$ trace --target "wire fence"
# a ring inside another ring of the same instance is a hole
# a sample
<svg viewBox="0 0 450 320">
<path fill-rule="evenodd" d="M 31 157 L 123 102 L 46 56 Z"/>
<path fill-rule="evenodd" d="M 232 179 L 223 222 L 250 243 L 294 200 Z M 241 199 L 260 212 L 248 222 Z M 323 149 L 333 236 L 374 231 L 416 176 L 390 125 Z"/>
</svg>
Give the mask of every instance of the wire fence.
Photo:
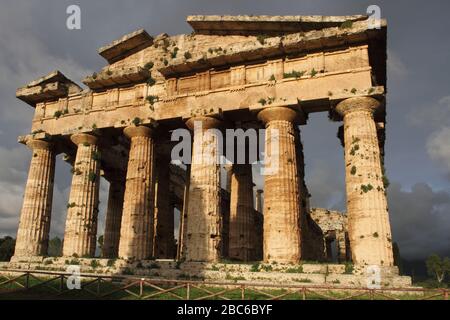
<svg viewBox="0 0 450 320">
<path fill-rule="evenodd" d="M 73 274 L 69 273 L 34 270 L 1 270 L 0 275 L 0 299 L 113 299 L 166 300 L 352 300 L 356 299 L 375 300 L 449 300 L 449 289 L 397 288 L 371 289 L 340 286 L 306 285 L 291 285 L 255 283 L 243 283 L 156 279 L 143 277 L 123 275 L 117 276 L 90 274 L 79 274 L 80 286 L 76 289 L 69 289 L 68 282 L 72 281 Z"/>
</svg>

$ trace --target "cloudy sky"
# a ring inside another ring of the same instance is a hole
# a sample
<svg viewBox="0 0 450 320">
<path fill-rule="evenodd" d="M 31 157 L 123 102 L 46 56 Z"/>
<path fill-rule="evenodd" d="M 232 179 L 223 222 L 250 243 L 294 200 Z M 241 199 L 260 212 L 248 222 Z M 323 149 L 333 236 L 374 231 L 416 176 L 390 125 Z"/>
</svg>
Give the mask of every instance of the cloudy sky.
<svg viewBox="0 0 450 320">
<path fill-rule="evenodd" d="M 34 1 L 14 0 L 1 0 L 0 21 L 0 236 L 9 235 L 15 236 L 31 152 L 16 142 L 17 135 L 29 133 L 33 109 L 15 98 L 15 89 L 55 69 L 59 69 L 70 78 L 78 82 L 86 75 L 99 69 L 107 63 L 96 52 L 97 48 L 143 26 L 151 34 L 156 35 L 165 32 L 172 35 L 192 32 L 184 17 L 190 14 L 345 15 L 352 14 L 364 14 L 369 4 L 377 4 L 381 7 L 382 17 L 388 19 L 388 114 L 386 164 L 391 184 L 389 191 L 390 211 L 394 240 L 398 242 L 403 256 L 410 259 L 423 258 L 434 252 L 450 256 L 450 45 L 449 37 L 450 25 L 450 2 L 446 0 L 410 1 L 312 0 L 308 1 L 268 0 L 162 0 L 158 1 L 118 0 L 76 1 L 46 0 Z M 343 151 L 336 136 L 338 124 L 329 122 L 326 114 L 314 114 L 302 129 L 306 161 L 307 182 L 313 197 L 313 206 L 340 209 L 345 209 Z M 70 168 L 62 161 L 58 160 L 51 234 L 62 236 L 70 181 Z M 66 25 L 66 7 L 74 3 L 81 7 L 81 30 L 67 30 Z M 102 183 L 102 213 L 106 202 L 107 183 Z"/>
</svg>

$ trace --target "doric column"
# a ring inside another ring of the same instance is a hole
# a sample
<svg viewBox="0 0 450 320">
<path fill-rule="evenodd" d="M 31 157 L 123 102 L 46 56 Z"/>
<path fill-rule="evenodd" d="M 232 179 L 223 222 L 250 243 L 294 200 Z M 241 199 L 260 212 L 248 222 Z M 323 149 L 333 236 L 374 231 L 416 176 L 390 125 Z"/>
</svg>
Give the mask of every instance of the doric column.
<svg viewBox="0 0 450 320">
<path fill-rule="evenodd" d="M 285 107 L 273 107 L 262 110 L 257 117 L 266 124 L 266 140 L 265 151 L 271 162 L 266 164 L 266 169 L 272 168 L 271 172 L 265 172 L 264 225 L 264 261 L 268 262 L 273 261 L 284 263 L 299 263 L 301 256 L 301 224 L 300 203 L 295 133 L 294 126 L 298 118 L 296 111 Z M 278 168 L 273 167 L 278 161 Z M 277 143 L 279 148 L 274 147 Z"/>
<path fill-rule="evenodd" d="M 125 185 L 125 173 L 121 173 L 117 174 L 108 174 L 110 184 L 109 191 L 108 200 L 105 223 L 105 227 L 103 243 L 103 250 L 102 254 L 104 258 L 118 258 L 118 252 L 123 208 Z"/>
<path fill-rule="evenodd" d="M 98 139 L 96 136 L 82 133 L 73 135 L 71 137 L 72 142 L 77 145 L 77 150 L 76 157 L 73 169 L 73 175 L 71 189 L 69 198 L 64 239 L 63 254 L 65 256 L 93 257 L 95 253 L 97 241 L 97 226 L 99 195 L 100 163 L 100 154 L 98 148 Z"/>
<path fill-rule="evenodd" d="M 256 190 L 255 203 L 255 210 L 258 212 L 262 213 L 263 211 L 263 201 L 262 196 L 263 194 L 263 190 L 259 189 Z"/>
<path fill-rule="evenodd" d="M 380 151 L 374 117 L 374 113 L 380 105 L 378 101 L 369 97 L 355 97 L 343 101 L 337 105 L 336 111 L 342 115 L 344 120 L 344 146 L 345 150 L 348 229 L 353 262 L 358 265 L 372 265 L 393 266 L 392 242 L 385 189 L 383 182 L 383 174 L 381 166 Z"/>
<path fill-rule="evenodd" d="M 186 257 L 186 243 L 187 235 L 188 213 L 189 193 L 190 179 L 191 165 L 187 163 L 186 168 L 186 179 L 183 197 L 183 205 L 182 210 L 180 213 L 180 219 L 179 236 L 178 245 L 177 260 L 184 260 Z"/>
<path fill-rule="evenodd" d="M 15 249 L 15 256 L 38 256 L 47 254 L 51 214 L 53 189 L 55 165 L 55 153 L 52 144 L 46 141 L 33 139 L 27 141 L 27 145 L 33 152 L 29 172 L 20 219 Z"/>
<path fill-rule="evenodd" d="M 155 192 L 156 196 L 155 211 L 155 236 L 154 251 L 153 255 L 158 258 L 165 259 L 173 259 L 175 255 L 174 251 L 175 247 L 174 232 L 174 216 L 173 207 L 171 204 L 169 183 L 170 177 L 169 165 L 171 160 L 170 157 L 170 147 L 167 151 L 162 148 L 161 152 L 157 155 Z"/>
<path fill-rule="evenodd" d="M 152 136 L 152 129 L 144 126 L 137 127 L 128 127 L 124 129 L 125 135 L 131 139 L 127 173 L 121 231 L 120 233 L 119 258 L 134 259 L 140 260 L 150 258 L 152 254 L 152 248 L 154 225 L 154 142 Z"/>
<path fill-rule="evenodd" d="M 247 261 L 254 259 L 254 235 L 255 231 L 253 197 L 253 189 L 252 168 L 251 164 L 235 164 L 232 169 L 231 182 L 230 207 L 229 236 L 229 257 L 232 259 Z"/>
<path fill-rule="evenodd" d="M 220 121 L 211 117 L 196 117 L 188 120 L 187 125 L 194 133 L 189 195 L 187 232 L 186 245 L 187 252 L 186 259 L 189 261 L 200 261 L 211 262 L 218 261 L 220 257 L 222 244 L 221 233 L 222 222 L 220 208 L 221 204 L 220 193 L 220 167 L 218 159 L 218 138 L 216 134 L 212 129 L 216 128 L 220 125 Z"/>
</svg>

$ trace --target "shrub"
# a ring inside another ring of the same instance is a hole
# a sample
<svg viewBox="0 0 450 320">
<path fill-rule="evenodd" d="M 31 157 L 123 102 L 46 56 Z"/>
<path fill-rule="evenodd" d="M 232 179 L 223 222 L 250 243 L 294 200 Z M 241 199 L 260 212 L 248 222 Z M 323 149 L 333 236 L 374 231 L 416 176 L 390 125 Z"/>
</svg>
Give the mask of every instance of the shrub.
<svg viewBox="0 0 450 320">
<path fill-rule="evenodd" d="M 318 72 L 313 68 L 311 72 L 311 77 L 315 77 L 316 76 Z"/>
<path fill-rule="evenodd" d="M 95 260 L 91 260 L 90 266 L 94 269 L 95 269 L 100 266 L 100 264 L 97 260 L 93 259 Z"/>
<path fill-rule="evenodd" d="M 355 175 L 357 172 L 357 168 L 354 166 L 352 166 L 351 171 L 350 170 L 351 175 Z"/>
<path fill-rule="evenodd" d="M 283 74 L 283 78 L 296 78 L 296 79 L 301 77 L 306 73 L 303 71 L 299 71 L 293 70 L 293 71 L 286 73 Z"/>
<path fill-rule="evenodd" d="M 288 268 L 285 272 L 288 273 L 303 273 L 303 266 L 301 265 L 297 267 Z"/>
<path fill-rule="evenodd" d="M 158 101 L 159 97 L 154 95 L 148 95 L 146 99 L 150 104 L 151 106 L 155 105 L 153 104 Z"/>
<path fill-rule="evenodd" d="M 346 262 L 345 265 L 345 272 L 343 273 L 348 274 L 352 274 L 354 269 L 353 264 L 349 262 Z"/>
<path fill-rule="evenodd" d="M 252 265 L 250 271 L 251 272 L 257 272 L 261 271 L 259 270 L 260 264 L 258 263 L 256 263 Z"/>
</svg>

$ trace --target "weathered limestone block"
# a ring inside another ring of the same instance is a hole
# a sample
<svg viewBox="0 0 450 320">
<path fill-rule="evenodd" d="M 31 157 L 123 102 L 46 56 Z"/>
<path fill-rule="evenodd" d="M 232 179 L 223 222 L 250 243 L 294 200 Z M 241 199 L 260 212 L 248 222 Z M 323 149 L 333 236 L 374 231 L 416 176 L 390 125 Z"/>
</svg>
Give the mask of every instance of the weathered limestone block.
<svg viewBox="0 0 450 320">
<path fill-rule="evenodd" d="M 106 215 L 103 248 L 102 254 L 104 258 L 117 258 L 120 238 L 120 233 L 123 209 L 125 186 L 125 173 L 121 173 L 108 180 L 110 181 L 107 210 Z"/>
<path fill-rule="evenodd" d="M 359 265 L 372 265 L 393 266 L 392 241 L 385 188 L 383 182 L 383 173 L 381 165 L 379 143 L 378 144 L 376 125 L 374 119 L 374 112 L 379 108 L 380 104 L 377 100 L 367 97 L 354 97 L 339 103 L 336 109 L 344 118 L 344 132 L 346 172 L 346 181 L 348 224 L 348 229 L 353 262 Z"/>
<path fill-rule="evenodd" d="M 121 230 L 120 234 L 119 253 L 120 258 L 141 260 L 149 258 L 152 254 L 152 247 L 154 227 L 154 144 L 152 136 L 152 129 L 142 126 L 137 127 L 128 127 L 124 129 L 125 135 L 131 139 L 131 143 L 128 164 Z"/>
<path fill-rule="evenodd" d="M 46 141 L 40 140 L 29 140 L 26 145 L 33 151 L 21 214 L 15 249 L 15 256 L 33 256 L 46 255 L 48 246 L 52 201 L 54 177 L 55 165 L 55 153 L 52 144 Z"/>
<path fill-rule="evenodd" d="M 187 251 L 186 259 L 189 261 L 200 261 L 213 262 L 219 260 L 221 254 L 222 240 L 221 227 L 222 229 L 222 221 L 220 209 L 221 204 L 220 193 L 220 166 L 218 160 L 218 139 L 216 133 L 211 129 L 216 128 L 220 125 L 220 121 L 211 117 L 196 117 L 188 120 L 187 125 L 190 129 L 194 131 L 194 135 L 189 192 L 188 215 L 186 246 Z M 202 125 L 202 129 L 196 128 L 196 123 Z"/>
<path fill-rule="evenodd" d="M 229 258 L 245 261 L 254 260 L 255 252 L 254 234 L 256 231 L 254 217 L 253 194 L 253 189 L 252 168 L 251 164 L 235 164 L 232 169 L 231 184 L 230 209 L 229 236 Z"/>
<path fill-rule="evenodd" d="M 76 134 L 71 136 L 71 141 L 77 145 L 77 152 L 73 170 L 73 175 L 71 188 L 68 205 L 68 210 L 65 230 L 63 252 L 63 256 L 71 256 L 76 255 L 80 257 L 91 256 L 95 255 L 96 246 L 98 207 L 99 201 L 100 155 L 98 147 L 98 137 L 88 134 Z"/>
<path fill-rule="evenodd" d="M 155 205 L 155 224 L 154 251 L 153 256 L 162 259 L 171 259 L 175 257 L 174 223 L 174 214 L 170 199 L 170 190 L 169 186 L 170 176 L 169 166 L 170 162 L 170 150 L 165 150 L 164 154 L 159 154 L 157 158 L 156 172 L 155 197 L 156 202 Z"/>
<path fill-rule="evenodd" d="M 301 255 L 301 215 L 296 148 L 294 126 L 299 115 L 293 110 L 285 107 L 271 107 L 259 112 L 258 117 L 266 124 L 266 154 L 270 159 L 270 163 L 266 163 L 266 169 L 278 161 L 278 168 L 273 172 L 266 172 L 265 179 L 264 220 L 264 262 L 274 261 L 286 263 L 296 263 L 300 261 Z M 278 149 L 272 147 L 273 142 L 280 144 Z"/>
</svg>

